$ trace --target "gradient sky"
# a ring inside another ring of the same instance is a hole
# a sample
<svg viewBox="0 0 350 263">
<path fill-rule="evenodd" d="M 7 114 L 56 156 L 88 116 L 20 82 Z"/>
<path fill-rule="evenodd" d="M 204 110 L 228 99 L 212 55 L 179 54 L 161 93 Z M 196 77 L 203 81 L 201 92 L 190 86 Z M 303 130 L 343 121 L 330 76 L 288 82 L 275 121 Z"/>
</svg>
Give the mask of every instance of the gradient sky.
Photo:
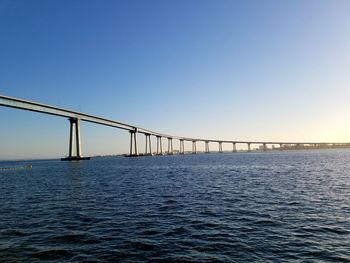
<svg viewBox="0 0 350 263">
<path fill-rule="evenodd" d="M 210 0 L 132 1 L 52 1 L 0 0 L 0 94 L 31 100 L 93 114 L 133 124 L 164 133 L 185 136 L 239 140 L 331 141 L 350 141 L 350 1 L 333 0 L 297 1 L 216 1 Z M 68 149 L 69 122 L 63 118 L 0 107 L 1 128 L 0 159 L 58 157 L 66 156 Z M 111 128 L 82 122 L 83 155 L 125 153 L 128 147 L 128 133 Z"/>
</svg>

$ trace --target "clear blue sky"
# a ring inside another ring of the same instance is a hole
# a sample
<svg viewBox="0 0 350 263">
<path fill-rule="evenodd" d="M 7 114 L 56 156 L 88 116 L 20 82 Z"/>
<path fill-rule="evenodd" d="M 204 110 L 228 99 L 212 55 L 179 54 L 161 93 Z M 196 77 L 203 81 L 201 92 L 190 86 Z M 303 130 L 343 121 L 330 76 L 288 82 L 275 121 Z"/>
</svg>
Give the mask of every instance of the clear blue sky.
<svg viewBox="0 0 350 263">
<path fill-rule="evenodd" d="M 335 141 L 350 141 L 350 1 L 295 1 L 207 1 L 203 0 L 141 1 L 37 1 L 0 0 L 0 94 L 27 99 L 99 115 L 166 133 L 186 136 L 229 139 Z M 60 157 L 67 154 L 68 142 L 68 121 L 62 118 L 4 108 L 0 108 L 1 132 L 0 159 L 54 157 Z M 122 153 L 127 151 L 129 134 L 109 128 L 83 123 L 82 128 L 83 151 L 85 155 Z"/>
</svg>

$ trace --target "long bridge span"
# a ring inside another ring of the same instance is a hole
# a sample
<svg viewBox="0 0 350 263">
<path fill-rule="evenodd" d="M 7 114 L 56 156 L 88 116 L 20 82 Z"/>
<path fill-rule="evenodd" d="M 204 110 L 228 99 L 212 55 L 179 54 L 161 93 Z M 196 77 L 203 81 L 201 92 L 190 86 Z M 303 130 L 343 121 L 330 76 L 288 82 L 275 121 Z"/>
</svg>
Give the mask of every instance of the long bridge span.
<svg viewBox="0 0 350 263">
<path fill-rule="evenodd" d="M 237 144 L 247 144 L 247 152 L 251 152 L 251 145 L 254 144 L 262 145 L 263 152 L 267 150 L 267 145 L 279 145 L 280 147 L 288 145 L 316 145 L 320 146 L 344 144 L 349 145 L 349 143 L 319 142 L 309 142 L 255 141 L 229 140 L 212 139 L 184 137 L 161 133 L 153 131 L 133 125 L 88 114 L 70 110 L 35 102 L 6 96 L 0 95 L 0 106 L 8 107 L 63 117 L 68 118 L 70 125 L 70 130 L 68 156 L 61 159 L 70 161 L 89 159 L 89 157 L 83 157 L 80 136 L 80 122 L 84 121 L 107 126 L 124 130 L 130 133 L 130 150 L 128 156 L 132 157 L 137 156 L 148 156 L 153 155 L 151 145 L 151 137 L 156 138 L 156 155 L 163 155 L 163 149 L 162 141 L 167 139 L 167 149 L 164 153 L 170 155 L 174 154 L 173 140 L 179 141 L 179 154 L 185 154 L 185 142 L 192 142 L 192 148 L 190 152 L 194 154 L 197 153 L 197 142 L 205 143 L 205 153 L 210 153 L 210 144 L 216 143 L 219 147 L 219 152 L 223 153 L 222 144 L 232 144 L 232 152 L 237 152 Z M 145 137 L 145 148 L 143 153 L 139 152 L 137 141 L 137 134 L 143 134 Z"/>
</svg>

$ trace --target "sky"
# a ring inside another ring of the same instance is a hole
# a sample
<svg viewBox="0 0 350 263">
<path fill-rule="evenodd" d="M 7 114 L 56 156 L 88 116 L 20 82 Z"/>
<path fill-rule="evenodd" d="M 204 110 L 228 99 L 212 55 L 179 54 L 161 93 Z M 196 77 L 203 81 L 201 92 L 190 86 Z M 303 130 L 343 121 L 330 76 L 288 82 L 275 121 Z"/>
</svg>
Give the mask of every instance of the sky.
<svg viewBox="0 0 350 263">
<path fill-rule="evenodd" d="M 316 141 L 350 142 L 350 15 L 350 1 L 334 0 L 285 1 L 273 0 L 242 1 L 224 0 L 148 0 L 90 1 L 0 0 L 0 94 L 62 107 L 125 122 L 163 133 L 192 137 L 234 140 Z M 0 159 L 55 158 L 66 156 L 68 152 L 69 122 L 64 118 L 0 107 L 1 135 Z M 130 135 L 124 131 L 82 122 L 81 129 L 83 155 L 127 153 Z M 197 145 L 198 150 L 204 149 L 204 145 Z"/>
</svg>

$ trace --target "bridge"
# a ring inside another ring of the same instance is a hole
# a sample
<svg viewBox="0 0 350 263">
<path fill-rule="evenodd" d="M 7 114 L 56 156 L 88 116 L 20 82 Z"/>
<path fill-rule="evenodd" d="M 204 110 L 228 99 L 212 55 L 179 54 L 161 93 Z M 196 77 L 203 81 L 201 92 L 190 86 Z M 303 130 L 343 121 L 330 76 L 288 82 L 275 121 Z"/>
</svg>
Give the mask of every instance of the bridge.
<svg viewBox="0 0 350 263">
<path fill-rule="evenodd" d="M 0 95 L 0 106 L 36 112 L 68 118 L 70 125 L 70 130 L 68 156 L 60 160 L 70 161 L 91 159 L 88 157 L 83 157 L 80 136 L 80 122 L 84 121 L 124 130 L 130 133 L 130 149 L 128 157 L 145 156 L 149 156 L 153 155 L 151 145 L 151 138 L 156 138 L 156 155 L 164 155 L 162 154 L 172 155 L 175 153 L 173 145 L 173 140 L 179 141 L 179 154 L 185 154 L 185 142 L 190 142 L 192 145 L 191 154 L 197 154 L 197 143 L 204 143 L 205 147 L 205 153 L 210 153 L 210 144 L 218 144 L 219 148 L 219 153 L 223 152 L 222 144 L 228 144 L 232 145 L 232 152 L 237 152 L 237 144 L 243 144 L 247 145 L 247 153 L 252 151 L 251 145 L 261 145 L 264 152 L 267 151 L 268 145 L 279 145 L 279 147 L 291 145 L 315 145 L 319 146 L 338 145 L 350 145 L 349 143 L 319 142 L 293 142 L 271 141 L 252 141 L 230 140 L 207 139 L 203 138 L 184 137 L 161 133 L 153 131 L 137 126 L 79 112 L 44 104 L 16 98 Z M 143 153 L 138 150 L 137 134 L 143 134 L 145 137 L 145 149 Z M 167 139 L 167 152 L 163 151 L 162 141 Z"/>
</svg>

